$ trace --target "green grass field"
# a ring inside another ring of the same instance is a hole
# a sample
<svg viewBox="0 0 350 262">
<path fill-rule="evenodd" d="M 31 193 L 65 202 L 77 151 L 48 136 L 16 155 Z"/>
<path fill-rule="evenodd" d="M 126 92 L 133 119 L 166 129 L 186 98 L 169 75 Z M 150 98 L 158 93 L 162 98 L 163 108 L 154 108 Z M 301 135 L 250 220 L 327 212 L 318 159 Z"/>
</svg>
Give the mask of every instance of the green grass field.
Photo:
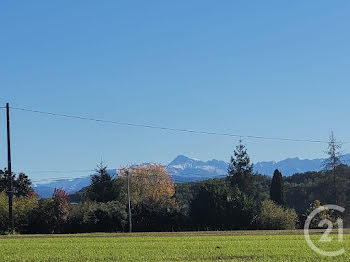
<svg viewBox="0 0 350 262">
<path fill-rule="evenodd" d="M 350 261 L 350 255 L 347 251 L 344 255 L 335 258 L 323 257 L 313 252 L 307 245 L 302 231 L 240 231 L 236 232 L 198 232 L 176 233 L 146 233 L 124 234 L 97 234 L 57 235 L 28 235 L 0 236 L 0 261 L 79 261 L 211 261 Z M 343 247 L 350 252 L 350 232 L 346 231 L 343 244 L 336 241 L 320 244 L 316 241 L 321 237 L 321 231 L 312 231 L 312 238 L 317 245 L 322 247 L 326 250 L 336 250 Z"/>
</svg>

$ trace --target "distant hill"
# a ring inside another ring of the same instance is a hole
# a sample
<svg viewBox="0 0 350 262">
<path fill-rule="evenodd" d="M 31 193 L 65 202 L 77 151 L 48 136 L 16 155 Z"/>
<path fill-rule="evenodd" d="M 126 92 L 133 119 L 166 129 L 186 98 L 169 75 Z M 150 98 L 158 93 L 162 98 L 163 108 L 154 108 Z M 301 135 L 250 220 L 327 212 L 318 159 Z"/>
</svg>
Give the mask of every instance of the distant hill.
<svg viewBox="0 0 350 262">
<path fill-rule="evenodd" d="M 42 198 L 51 197 L 53 194 L 55 188 L 61 188 L 65 190 L 68 194 L 71 194 L 76 192 L 89 185 L 90 185 L 91 177 L 93 174 L 84 177 L 68 179 L 61 179 L 57 181 L 54 181 L 43 184 L 34 184 L 33 187 L 36 193 Z M 110 169 L 108 170 L 109 174 L 116 174 L 116 169 Z"/>
<path fill-rule="evenodd" d="M 183 155 L 179 155 L 171 162 L 166 166 L 176 183 L 180 183 L 191 182 L 226 176 L 227 173 L 228 163 L 224 161 L 215 160 L 203 161 L 187 157 Z M 254 165 L 254 171 L 263 174 L 271 176 L 275 169 L 279 169 L 284 176 L 290 176 L 296 173 L 301 173 L 309 171 L 320 171 L 322 168 L 322 163 L 324 159 L 315 159 L 311 160 L 296 158 L 290 158 L 277 162 L 273 161 L 265 162 L 259 162 Z M 87 175 L 86 177 L 69 179 L 63 179 L 59 181 L 50 182 L 45 184 L 37 184 L 33 186 L 35 190 L 40 197 L 48 197 L 53 195 L 54 188 L 62 188 L 70 194 L 76 192 L 90 184 L 91 175 Z M 342 161 L 346 164 L 350 165 L 350 154 L 342 156 Z M 107 171 L 111 174 L 116 174 L 116 169 L 111 169 Z"/>
</svg>

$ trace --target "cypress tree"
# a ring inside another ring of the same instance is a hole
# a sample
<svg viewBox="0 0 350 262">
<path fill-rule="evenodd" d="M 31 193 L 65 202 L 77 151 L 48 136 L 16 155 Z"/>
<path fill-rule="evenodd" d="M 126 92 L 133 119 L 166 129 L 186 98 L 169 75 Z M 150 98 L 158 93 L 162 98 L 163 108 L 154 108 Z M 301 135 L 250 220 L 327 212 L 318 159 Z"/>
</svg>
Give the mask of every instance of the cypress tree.
<svg viewBox="0 0 350 262">
<path fill-rule="evenodd" d="M 277 169 L 274 172 L 271 184 L 270 190 L 270 194 L 271 200 L 278 204 L 282 206 L 285 206 L 286 204 L 286 200 L 285 196 L 283 180 L 281 172 Z"/>
</svg>

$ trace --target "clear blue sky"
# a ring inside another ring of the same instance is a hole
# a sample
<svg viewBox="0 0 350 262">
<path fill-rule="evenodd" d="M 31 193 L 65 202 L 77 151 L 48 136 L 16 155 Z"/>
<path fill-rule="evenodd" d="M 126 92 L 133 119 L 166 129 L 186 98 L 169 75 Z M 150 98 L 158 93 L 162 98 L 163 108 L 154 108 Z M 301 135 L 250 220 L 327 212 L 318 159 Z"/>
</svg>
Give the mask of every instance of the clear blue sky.
<svg viewBox="0 0 350 262">
<path fill-rule="evenodd" d="M 129 122 L 250 135 L 274 136 L 309 139 L 327 139 L 332 128 L 340 140 L 350 141 L 349 127 L 350 67 L 350 1 L 189 1 L 10 1 L 0 3 L 0 103 L 19 107 Z M 168 132 L 64 119 L 12 111 L 13 169 L 17 171 L 46 170 L 69 170 L 92 169 L 101 158 L 111 167 L 127 164 L 152 161 L 168 164 L 178 153 L 205 160 L 213 158 L 228 160 L 238 140 L 231 138 Z M 265 160 L 279 160 L 289 157 L 315 158 L 324 156 L 325 145 L 306 143 L 267 141 L 247 139 L 245 143 L 254 162 Z M 6 166 L 4 109 L 0 116 L 0 166 Z M 28 173 L 35 179 L 43 175 Z M 349 152 L 350 146 L 346 145 L 342 150 Z"/>
</svg>

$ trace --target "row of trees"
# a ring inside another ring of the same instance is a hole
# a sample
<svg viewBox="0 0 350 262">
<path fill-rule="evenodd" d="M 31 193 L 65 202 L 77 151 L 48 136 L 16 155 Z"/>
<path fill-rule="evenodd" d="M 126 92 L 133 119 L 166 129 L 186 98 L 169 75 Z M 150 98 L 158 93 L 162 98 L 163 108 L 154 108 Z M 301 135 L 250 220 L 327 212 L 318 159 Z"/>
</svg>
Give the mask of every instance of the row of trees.
<svg viewBox="0 0 350 262">
<path fill-rule="evenodd" d="M 236 148 L 230 162 L 227 179 L 219 180 L 213 180 L 205 182 L 194 195 L 193 199 L 189 204 L 189 216 L 197 229 L 219 230 L 250 229 L 292 229 L 296 227 L 298 221 L 298 217 L 295 211 L 286 207 L 283 181 L 281 173 L 276 169 L 272 181 L 268 178 L 254 173 L 250 159 L 246 149 L 241 140 L 239 144 Z"/>
<path fill-rule="evenodd" d="M 36 194 L 30 193 L 26 195 L 19 195 L 15 196 L 13 203 L 15 232 L 24 233 L 44 233 L 63 232 L 63 228 L 68 219 L 69 211 L 68 195 L 63 190 L 55 189 L 54 196 L 50 198 L 38 200 L 38 196 Z M 8 197 L 5 192 L 0 192 L 0 232 L 5 233 L 9 227 L 8 212 Z"/>
<path fill-rule="evenodd" d="M 50 233 L 73 232 L 114 231 L 124 231 L 127 225 L 126 194 L 126 187 L 127 173 L 130 177 L 130 195 L 132 210 L 132 220 L 135 231 L 155 230 L 156 231 L 177 230 L 175 220 L 179 220 L 179 208 L 174 197 L 175 191 L 175 185 L 165 168 L 157 164 L 135 166 L 131 168 L 126 168 L 120 171 L 118 176 L 114 177 L 107 172 L 107 168 L 101 164 L 98 168 L 98 174 L 92 177 L 90 186 L 82 191 L 83 201 L 79 203 L 69 203 L 69 197 L 62 189 L 56 189 L 52 198 L 39 199 L 30 186 L 30 181 L 26 179 L 25 187 L 27 191 L 23 195 L 22 190 L 17 190 L 14 200 L 15 230 L 21 233 Z M 6 185 L 0 196 L 0 231 L 5 232 L 8 228 L 8 211 Z M 23 176 L 14 176 L 14 180 L 24 182 Z M 4 182 L 8 181 L 6 172 L 2 172 Z M 22 185 L 24 183 L 16 183 L 16 186 Z"/>
<path fill-rule="evenodd" d="M 128 184 L 133 231 L 217 230 L 252 229 L 293 229 L 303 222 L 310 207 L 322 204 L 314 200 L 319 199 L 324 203 L 334 200 L 334 193 L 336 202 L 350 207 L 347 201 L 350 167 L 339 165 L 338 153 L 339 147 L 334 138 L 330 140 L 328 171 L 299 174 L 284 179 L 281 172 L 276 169 L 272 178 L 254 173 L 247 151 L 241 140 L 236 148 L 230 162 L 227 178 L 175 185 L 166 169 L 159 164 L 141 165 L 120 169 L 117 175 L 110 175 L 102 162 L 97 169 L 98 173 L 91 178 L 91 185 L 70 197 L 62 189 L 56 189 L 52 198 L 39 199 L 30 186 L 30 180 L 23 174 L 13 175 L 15 192 L 14 204 L 15 230 L 21 233 L 67 233 L 100 231 L 109 232 L 126 231 L 129 223 L 128 214 Z M 6 232 L 8 225 L 6 186 L 8 179 L 8 171 L 0 171 L 0 222 L 0 232 Z M 330 178 L 333 183 L 329 184 Z"/>
<path fill-rule="evenodd" d="M 295 211 L 286 207 L 284 197 L 278 200 L 275 195 L 284 196 L 282 177 L 279 171 L 274 172 L 280 176 L 275 175 L 271 186 L 268 178 L 255 174 L 244 144 L 239 143 L 232 157 L 228 172 L 227 179 L 216 179 L 195 183 L 175 185 L 168 173 L 161 165 L 143 165 L 120 169 L 116 177 L 111 176 L 102 164 L 98 167 L 98 175 L 93 176 L 91 185 L 80 193 L 80 202 L 72 205 L 72 213 L 76 214 L 67 224 L 74 222 L 70 227 L 70 232 L 74 229 L 83 232 L 91 230 L 110 231 L 117 231 L 126 230 L 128 225 L 127 214 L 127 175 L 130 181 L 131 217 L 134 231 L 158 231 L 191 230 L 266 229 L 288 229 L 295 228 L 298 218 Z M 85 221 L 96 221 L 95 227 L 84 225 Z M 113 208 L 120 210 L 119 214 L 111 212 Z M 271 191 L 271 201 L 269 201 L 269 195 L 266 191 Z"/>
</svg>

